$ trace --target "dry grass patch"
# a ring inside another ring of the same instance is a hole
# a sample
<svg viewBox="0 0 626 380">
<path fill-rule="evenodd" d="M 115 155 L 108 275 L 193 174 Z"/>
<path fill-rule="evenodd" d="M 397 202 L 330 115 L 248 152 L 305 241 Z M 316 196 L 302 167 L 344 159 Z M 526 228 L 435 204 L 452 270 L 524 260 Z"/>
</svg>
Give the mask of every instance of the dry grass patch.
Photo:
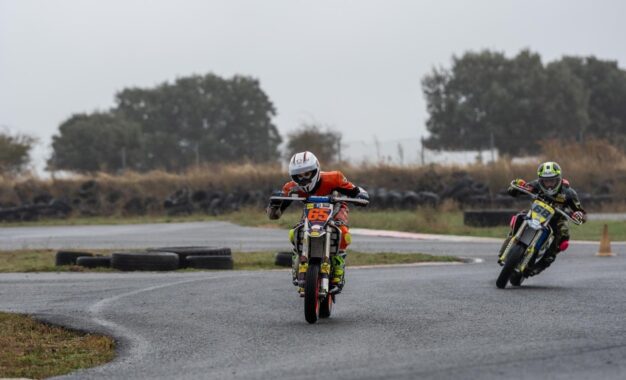
<svg viewBox="0 0 626 380">
<path fill-rule="evenodd" d="M 460 258 L 452 256 L 438 256 L 419 253 L 392 253 L 388 252 L 374 253 L 367 253 L 349 250 L 346 260 L 346 266 L 376 265 L 399 264 L 406 264 L 428 262 L 459 262 Z M 249 270 L 268 269 L 276 269 L 281 267 L 274 265 L 275 252 L 235 252 L 233 256 L 235 264 L 235 269 Z"/>
<path fill-rule="evenodd" d="M 36 249 L 32 250 L 26 249 L 24 250 L 0 251 L 0 273 L 5 272 L 65 272 L 69 271 L 74 272 L 84 272 L 88 271 L 93 272 L 107 272 L 113 270 L 109 268 L 86 268 L 78 265 L 56 266 L 55 261 L 56 250 Z M 109 254 L 113 251 L 105 250 L 86 250 L 99 256 Z"/>
<path fill-rule="evenodd" d="M 78 332 L 38 322 L 30 317 L 26 316 L 0 312 L 0 348 L 0 377 L 22 377 L 38 379 L 65 374 L 83 368 L 87 368 L 104 364 L 113 359 L 115 355 L 115 343 L 111 338 L 103 336 Z"/>
</svg>

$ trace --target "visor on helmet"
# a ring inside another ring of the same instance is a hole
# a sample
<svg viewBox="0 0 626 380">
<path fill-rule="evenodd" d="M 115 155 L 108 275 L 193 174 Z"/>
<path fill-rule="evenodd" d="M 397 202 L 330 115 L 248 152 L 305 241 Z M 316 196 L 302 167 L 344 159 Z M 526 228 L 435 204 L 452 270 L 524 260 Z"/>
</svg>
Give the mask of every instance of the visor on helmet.
<svg viewBox="0 0 626 380">
<path fill-rule="evenodd" d="M 303 186 L 308 184 L 314 179 L 318 169 L 314 169 L 306 172 L 292 175 L 292 179 L 299 185 Z"/>
<path fill-rule="evenodd" d="M 545 191 L 549 193 L 552 193 L 558 190 L 558 189 L 561 184 L 561 178 L 559 177 L 554 177 L 552 178 L 541 178 L 539 179 L 540 185 L 544 190 Z"/>
<path fill-rule="evenodd" d="M 560 181 L 560 179 L 558 178 L 542 178 L 540 180 L 545 188 L 551 189 L 555 188 L 559 185 Z"/>
</svg>

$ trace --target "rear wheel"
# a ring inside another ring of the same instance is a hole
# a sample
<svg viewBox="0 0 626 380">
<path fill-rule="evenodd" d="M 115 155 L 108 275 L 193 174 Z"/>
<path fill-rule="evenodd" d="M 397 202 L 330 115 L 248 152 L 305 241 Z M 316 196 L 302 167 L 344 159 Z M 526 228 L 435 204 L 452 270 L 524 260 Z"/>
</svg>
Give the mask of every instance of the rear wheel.
<svg viewBox="0 0 626 380">
<path fill-rule="evenodd" d="M 319 316 L 321 318 L 328 318 L 331 316 L 333 304 L 334 302 L 334 295 L 330 294 L 322 301 L 321 300 Z"/>
<path fill-rule="evenodd" d="M 319 297 L 320 277 L 319 275 L 320 271 L 320 263 L 309 263 L 305 279 L 305 287 L 304 304 L 305 318 L 309 324 L 315 323 L 319 319 L 320 313 L 320 301 Z"/>
<path fill-rule="evenodd" d="M 506 257 L 504 265 L 496 281 L 496 286 L 501 289 L 505 288 L 507 283 L 513 273 L 515 268 L 519 263 L 525 250 L 523 246 L 517 244 L 511 248 Z"/>
</svg>

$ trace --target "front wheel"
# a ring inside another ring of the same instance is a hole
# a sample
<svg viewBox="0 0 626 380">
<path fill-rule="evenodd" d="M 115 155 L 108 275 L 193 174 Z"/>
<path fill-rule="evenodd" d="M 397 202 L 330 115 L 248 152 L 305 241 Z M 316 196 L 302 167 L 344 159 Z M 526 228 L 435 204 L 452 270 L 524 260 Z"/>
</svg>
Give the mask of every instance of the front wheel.
<svg viewBox="0 0 626 380">
<path fill-rule="evenodd" d="M 512 247 L 506 257 L 504 265 L 496 281 L 496 286 L 501 289 L 505 288 L 507 283 L 511 277 L 513 273 L 515 268 L 519 263 L 522 257 L 525 250 L 523 246 L 517 244 Z"/>
<path fill-rule="evenodd" d="M 319 297 L 320 279 L 319 273 L 320 273 L 320 263 L 309 263 L 305 279 L 304 307 L 305 317 L 306 321 L 311 324 L 316 323 L 320 316 L 320 301 Z"/>
</svg>

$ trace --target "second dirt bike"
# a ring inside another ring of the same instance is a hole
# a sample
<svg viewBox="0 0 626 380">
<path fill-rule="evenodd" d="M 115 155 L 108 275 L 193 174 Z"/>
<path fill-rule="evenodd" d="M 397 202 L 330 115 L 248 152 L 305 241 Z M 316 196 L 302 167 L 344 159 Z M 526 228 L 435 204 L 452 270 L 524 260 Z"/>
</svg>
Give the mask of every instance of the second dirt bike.
<svg viewBox="0 0 626 380">
<path fill-rule="evenodd" d="M 510 240 L 499 259 L 502 269 L 496 281 L 497 288 L 505 288 L 508 282 L 515 286 L 520 286 L 534 264 L 541 259 L 553 242 L 555 235 L 550 223 L 554 216 L 559 213 L 576 225 L 581 225 L 582 221 L 574 219 L 548 196 L 544 196 L 530 192 L 526 188 L 518 186 L 514 181 L 510 185 L 517 190 L 530 196 L 533 201 L 529 210 L 526 214 L 522 215 L 523 221 Z"/>
</svg>

